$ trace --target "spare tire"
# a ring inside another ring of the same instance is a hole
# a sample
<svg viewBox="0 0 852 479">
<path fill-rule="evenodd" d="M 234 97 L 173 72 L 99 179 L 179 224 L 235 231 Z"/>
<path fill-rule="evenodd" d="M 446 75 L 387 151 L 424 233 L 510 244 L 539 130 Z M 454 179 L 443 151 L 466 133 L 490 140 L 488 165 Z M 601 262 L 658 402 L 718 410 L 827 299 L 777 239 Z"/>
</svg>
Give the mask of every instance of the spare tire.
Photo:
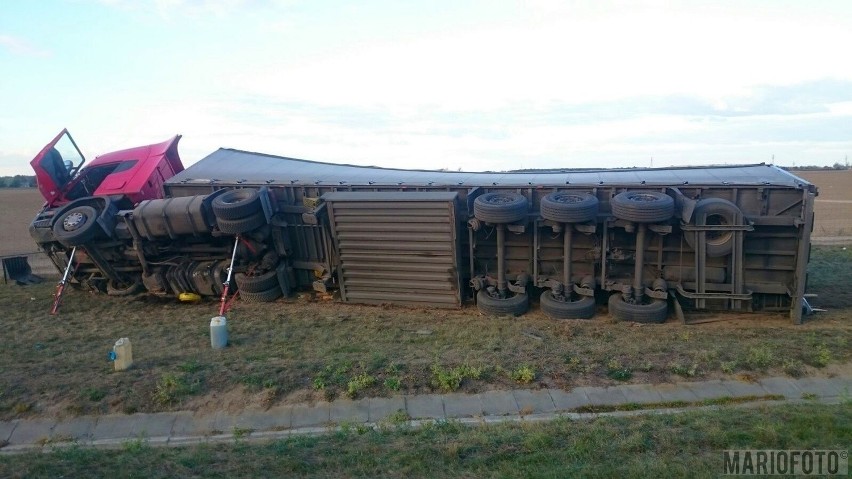
<svg viewBox="0 0 852 479">
<path fill-rule="evenodd" d="M 243 219 L 233 220 L 217 219 L 217 224 L 221 232 L 228 234 L 240 234 L 248 232 L 266 224 L 266 218 L 263 211 L 259 211 L 253 215 Z"/>
<path fill-rule="evenodd" d="M 481 290 L 476 294 L 478 308 L 483 314 L 496 316 L 505 315 L 518 316 L 528 311 L 529 307 L 529 301 L 527 293 L 516 294 L 504 299 L 491 297 L 485 290 Z"/>
<path fill-rule="evenodd" d="M 527 198 L 520 194 L 513 192 L 492 192 L 480 195 L 474 201 L 474 216 L 481 221 L 497 224 L 512 223 L 523 219 L 527 216 L 528 208 Z"/>
<path fill-rule="evenodd" d="M 641 303 L 631 303 L 625 302 L 622 294 L 618 293 L 611 296 L 608 303 L 610 316 L 619 321 L 627 321 L 639 323 L 665 323 L 668 312 L 668 304 L 666 300 L 662 299 L 651 299 L 651 302 L 647 304 Z"/>
<path fill-rule="evenodd" d="M 221 194 L 213 199 L 212 206 L 215 215 L 217 219 L 234 220 L 245 218 L 257 212 L 262 208 L 258 189 L 248 188 L 231 190 Z"/>
<path fill-rule="evenodd" d="M 542 198 L 540 208 L 540 213 L 542 218 L 560 223 L 581 223 L 594 220 L 597 216 L 599 207 L 599 203 L 598 198 L 588 193 L 570 192 L 555 192 L 549 194 Z"/>
<path fill-rule="evenodd" d="M 275 287 L 265 291 L 255 293 L 251 292 L 240 291 L 240 296 L 246 303 L 271 302 L 282 296 L 282 289 L 276 285 Z"/>
<path fill-rule="evenodd" d="M 629 191 L 620 193 L 612 198 L 611 203 L 612 213 L 616 218 L 637 223 L 655 223 L 667 221 L 674 215 L 674 200 L 669 195 L 656 191 L 645 190 L 641 191 Z"/>
<path fill-rule="evenodd" d="M 278 276 L 276 271 L 274 269 L 266 273 L 256 276 L 248 276 L 242 273 L 235 274 L 235 278 L 237 285 L 242 292 L 257 293 L 279 286 Z"/>
<path fill-rule="evenodd" d="M 741 215 L 739 208 L 732 202 L 718 198 L 701 199 L 696 205 L 693 216 L 693 224 L 698 226 L 715 225 L 735 225 L 737 217 Z M 733 231 L 709 231 L 705 232 L 706 257 L 718 257 L 730 254 L 733 248 L 734 240 Z M 684 232 L 684 239 L 694 250 L 697 243 L 697 232 Z"/>
</svg>

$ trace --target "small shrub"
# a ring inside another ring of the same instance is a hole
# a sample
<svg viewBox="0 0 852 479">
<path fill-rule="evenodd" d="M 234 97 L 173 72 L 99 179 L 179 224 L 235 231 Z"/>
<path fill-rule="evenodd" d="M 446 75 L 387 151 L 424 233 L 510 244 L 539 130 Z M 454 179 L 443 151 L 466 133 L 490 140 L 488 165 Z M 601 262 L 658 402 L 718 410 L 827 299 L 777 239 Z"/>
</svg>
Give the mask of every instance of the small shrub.
<svg viewBox="0 0 852 479">
<path fill-rule="evenodd" d="M 189 382 L 186 375 L 178 375 L 171 373 L 166 373 L 158 380 L 155 390 L 152 395 L 154 402 L 162 406 L 166 406 L 176 403 L 183 397 L 197 392 L 199 388 L 199 382 Z"/>
<path fill-rule="evenodd" d="M 722 361 L 720 367 L 723 373 L 728 374 L 733 374 L 736 370 L 738 365 L 737 361 Z"/>
<path fill-rule="evenodd" d="M 830 362 L 832 358 L 831 352 L 829 348 L 824 344 L 819 344 L 816 348 L 813 364 L 817 367 L 821 368 L 827 366 Z"/>
<path fill-rule="evenodd" d="M 632 378 L 632 369 L 622 366 L 618 360 L 612 358 L 607 364 L 607 376 L 615 380 L 624 381 L 628 380 Z"/>
<path fill-rule="evenodd" d="M 385 379 L 384 384 L 387 389 L 394 391 L 399 391 L 401 387 L 401 380 L 397 377 L 389 377 Z"/>
<path fill-rule="evenodd" d="M 106 392 L 102 390 L 95 388 L 88 387 L 88 388 L 83 389 L 82 393 L 83 397 L 87 398 L 88 400 L 93 402 L 97 402 L 101 400 L 106 396 Z"/>
<path fill-rule="evenodd" d="M 404 410 L 400 409 L 389 415 L 386 420 L 389 424 L 396 425 L 401 425 L 405 423 L 410 420 L 410 417 Z"/>
<path fill-rule="evenodd" d="M 355 398 L 359 392 L 374 385 L 376 381 L 375 377 L 366 373 L 362 373 L 357 376 L 348 382 L 347 387 L 347 395 L 351 398 Z"/>
<path fill-rule="evenodd" d="M 347 383 L 347 374 L 353 366 L 350 362 L 346 362 L 339 365 L 326 365 L 312 380 L 313 387 L 317 390 L 324 390 L 327 388 L 334 386 L 342 386 Z"/>
<path fill-rule="evenodd" d="M 646 373 L 651 371 L 655 368 L 654 367 L 653 363 L 649 361 L 644 361 L 640 367 L 641 370 Z"/>
<path fill-rule="evenodd" d="M 745 365 L 750 369 L 764 371 L 773 363 L 774 357 L 772 350 L 767 346 L 759 346 L 750 348 L 744 361 Z"/>
<path fill-rule="evenodd" d="M 670 368 L 671 372 L 674 374 L 685 377 L 693 377 L 697 375 L 698 369 L 698 364 L 686 365 L 679 363 L 671 363 Z"/>
<path fill-rule="evenodd" d="M 529 365 L 523 365 L 511 372 L 511 378 L 515 381 L 519 383 L 524 383 L 524 384 L 532 382 L 535 378 L 536 374 L 535 370 Z"/>
<path fill-rule="evenodd" d="M 583 372 L 582 361 L 579 357 L 566 355 L 564 359 L 565 361 L 566 367 L 569 371 L 576 372 Z"/>
<path fill-rule="evenodd" d="M 433 385 L 442 390 L 449 391 L 456 391 L 460 386 L 464 379 L 479 379 L 482 374 L 482 368 L 465 365 L 458 366 L 450 369 L 445 369 L 437 365 L 432 366 L 433 378 Z"/>
<path fill-rule="evenodd" d="M 804 366 L 802 362 L 798 360 L 792 359 L 785 359 L 783 363 L 783 369 L 786 374 L 792 377 L 801 377 L 804 373 Z"/>
</svg>

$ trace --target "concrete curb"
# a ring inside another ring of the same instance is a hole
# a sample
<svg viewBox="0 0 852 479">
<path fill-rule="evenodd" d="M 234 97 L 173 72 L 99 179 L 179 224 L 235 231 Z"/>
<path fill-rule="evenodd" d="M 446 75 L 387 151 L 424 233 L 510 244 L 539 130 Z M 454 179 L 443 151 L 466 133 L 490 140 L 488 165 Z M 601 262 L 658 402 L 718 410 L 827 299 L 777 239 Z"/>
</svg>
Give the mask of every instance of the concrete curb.
<svg viewBox="0 0 852 479">
<path fill-rule="evenodd" d="M 407 427 L 417 428 L 446 420 L 471 426 L 506 423 L 534 423 L 562 418 L 570 420 L 590 420 L 603 417 L 627 417 L 650 414 L 672 414 L 729 407 L 745 407 L 812 402 L 831 404 L 849 401 L 852 378 L 765 378 L 753 383 L 732 380 L 650 385 L 624 385 L 594 388 L 584 387 L 568 391 L 543 389 L 538 390 L 491 391 L 478 394 L 439 394 L 346 400 L 272 408 L 266 411 L 245 411 L 233 415 L 223 412 L 207 415 L 196 415 L 187 411 L 167 413 L 80 417 L 62 421 L 46 419 L 16 420 L 0 423 L 0 454 L 12 454 L 35 451 L 42 452 L 77 446 L 105 449 L 123 448 L 138 442 L 151 446 L 181 446 L 205 443 L 254 442 L 277 440 L 289 437 L 329 434 L 353 427 L 372 429 Z M 706 405 L 727 400 L 734 400 L 730 405 Z"/>
</svg>

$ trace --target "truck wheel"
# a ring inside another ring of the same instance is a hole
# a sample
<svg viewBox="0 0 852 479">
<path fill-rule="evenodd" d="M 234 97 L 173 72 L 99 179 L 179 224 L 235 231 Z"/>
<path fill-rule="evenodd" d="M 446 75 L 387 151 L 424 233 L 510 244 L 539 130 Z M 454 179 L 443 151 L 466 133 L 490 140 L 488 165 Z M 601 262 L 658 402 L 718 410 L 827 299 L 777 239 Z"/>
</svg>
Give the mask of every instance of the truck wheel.
<svg viewBox="0 0 852 479">
<path fill-rule="evenodd" d="M 279 286 L 277 274 L 275 270 L 272 270 L 264 274 L 256 276 L 248 276 L 242 273 L 235 274 L 235 279 L 240 291 L 252 293 L 259 293 Z"/>
<path fill-rule="evenodd" d="M 616 218 L 637 223 L 655 223 L 667 221 L 674 215 L 674 200 L 669 196 L 663 193 L 655 191 L 628 191 L 617 194 L 611 201 L 612 213 Z"/>
<path fill-rule="evenodd" d="M 740 213 L 739 208 L 731 202 L 720 198 L 709 198 L 698 201 L 694 213 L 694 224 L 702 226 L 709 225 L 734 225 L 737 217 Z M 734 236 L 732 231 L 709 231 L 705 233 L 706 239 L 706 257 L 718 257 L 730 254 L 733 248 Z M 694 249 L 697 243 L 696 238 L 697 232 L 684 232 L 684 240 Z"/>
<path fill-rule="evenodd" d="M 235 220 L 216 219 L 218 226 L 221 232 L 228 234 L 240 234 L 248 232 L 266 224 L 266 219 L 263 211 L 260 211 L 246 218 Z"/>
<path fill-rule="evenodd" d="M 97 234 L 101 229 L 96 220 L 98 216 L 98 212 L 95 208 L 88 206 L 78 206 L 67 211 L 60 216 L 53 225 L 53 231 L 55 236 L 59 242 L 66 246 L 75 246 L 83 244 L 95 238 Z"/>
<path fill-rule="evenodd" d="M 612 317 L 619 321 L 627 321 L 639 323 L 665 323 L 668 311 L 668 304 L 666 300 L 660 299 L 652 299 L 650 303 L 646 304 L 643 303 L 637 304 L 625 302 L 622 294 L 618 293 L 611 296 L 609 300 L 609 312 Z"/>
<path fill-rule="evenodd" d="M 527 215 L 528 209 L 526 197 L 517 193 L 511 192 L 493 192 L 480 195 L 474 201 L 474 216 L 482 222 L 498 224 L 511 223 L 524 219 Z"/>
<path fill-rule="evenodd" d="M 528 311 L 529 307 L 528 295 L 526 293 L 518 294 L 504 299 L 491 297 L 484 290 L 480 290 L 477 294 L 477 304 L 478 308 L 483 314 L 496 316 L 505 315 L 518 316 Z"/>
<path fill-rule="evenodd" d="M 586 296 L 582 297 L 576 301 L 561 301 L 553 297 L 551 290 L 545 290 L 540 297 L 540 305 L 543 312 L 548 316 L 554 319 L 590 319 L 595 315 L 596 305 L 594 298 Z"/>
<path fill-rule="evenodd" d="M 107 284 L 107 294 L 111 296 L 131 296 L 141 292 L 144 288 L 141 282 L 137 280 L 126 284 L 118 285 L 111 280 Z"/>
<path fill-rule="evenodd" d="M 261 205 L 259 193 L 258 189 L 248 188 L 226 191 L 212 200 L 212 208 L 217 219 L 234 220 L 245 218 L 255 213 L 261 209 Z"/>
<path fill-rule="evenodd" d="M 244 301 L 248 303 L 271 302 L 282 296 L 282 290 L 277 286 L 262 292 L 250 292 L 240 291 L 240 296 Z"/>
<path fill-rule="evenodd" d="M 540 212 L 542 218 L 560 223 L 581 223 L 593 220 L 597 217 L 599 202 L 596 196 L 585 193 L 563 192 L 548 193 L 541 201 Z"/>
</svg>

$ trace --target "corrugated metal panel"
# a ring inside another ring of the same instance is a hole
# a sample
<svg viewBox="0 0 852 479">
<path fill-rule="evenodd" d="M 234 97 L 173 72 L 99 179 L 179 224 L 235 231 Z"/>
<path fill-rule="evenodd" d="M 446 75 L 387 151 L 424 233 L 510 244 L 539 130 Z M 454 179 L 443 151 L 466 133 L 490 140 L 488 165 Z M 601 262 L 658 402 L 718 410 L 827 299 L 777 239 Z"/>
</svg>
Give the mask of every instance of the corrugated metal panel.
<svg viewBox="0 0 852 479">
<path fill-rule="evenodd" d="M 457 273 L 456 192 L 337 192 L 324 195 L 328 210 L 331 228 L 339 258 L 338 273 L 342 299 L 349 302 L 375 304 L 382 303 L 454 308 L 462 305 Z"/>
<path fill-rule="evenodd" d="M 477 186 L 500 187 L 556 186 L 569 184 L 573 187 L 590 186 L 623 186 L 642 185 L 651 186 L 690 185 L 762 186 L 767 185 L 794 187 L 811 184 L 792 174 L 772 165 L 751 165 L 590 170 L 559 170 L 516 172 L 446 172 L 422 170 L 408 170 L 315 162 L 265 154 L 229 149 L 219 149 L 167 181 L 168 185 L 199 183 L 206 184 L 214 180 L 219 184 L 262 185 L 345 187 L 353 186 L 394 187 L 468 188 Z"/>
</svg>

